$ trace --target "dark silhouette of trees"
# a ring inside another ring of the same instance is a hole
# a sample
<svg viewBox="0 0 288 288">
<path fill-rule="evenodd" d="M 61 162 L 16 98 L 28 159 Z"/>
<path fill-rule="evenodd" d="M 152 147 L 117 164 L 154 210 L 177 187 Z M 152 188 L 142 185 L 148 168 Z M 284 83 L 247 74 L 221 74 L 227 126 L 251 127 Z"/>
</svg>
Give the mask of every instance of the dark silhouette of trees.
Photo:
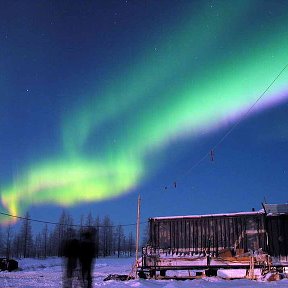
<svg viewBox="0 0 288 288">
<path fill-rule="evenodd" d="M 70 231 L 74 230 L 79 237 L 86 227 L 94 228 L 95 236 L 96 257 L 104 257 L 116 255 L 117 257 L 130 256 L 134 255 L 135 245 L 135 241 L 133 233 L 131 231 L 126 234 L 123 226 L 119 225 L 115 226 L 107 214 L 102 220 L 99 216 L 93 217 L 91 212 L 86 216 L 81 216 L 80 225 L 73 225 L 74 221 L 67 211 L 63 210 L 59 218 L 57 225 L 53 225 L 43 224 L 43 229 L 33 234 L 32 228 L 32 224 L 29 213 L 26 213 L 25 218 L 20 220 L 17 232 L 16 227 L 9 225 L 4 229 L 0 230 L 0 256 L 10 258 L 22 258 L 31 257 L 44 258 L 52 256 L 63 256 L 63 243 L 69 236 Z"/>
<path fill-rule="evenodd" d="M 103 220 L 102 227 L 102 245 L 103 257 L 110 256 L 112 255 L 113 234 L 113 230 L 112 228 L 113 224 L 109 216 L 105 216 Z"/>
<path fill-rule="evenodd" d="M 122 226 L 120 225 L 119 224 L 116 228 L 116 231 L 114 239 L 117 241 L 117 256 L 119 259 L 121 252 L 122 250 L 123 252 L 124 236 L 124 231 Z"/>
<path fill-rule="evenodd" d="M 33 238 L 32 234 L 32 230 L 31 221 L 29 220 L 30 216 L 28 212 L 25 215 L 26 220 L 25 218 L 22 222 L 22 225 L 20 233 L 20 237 L 22 242 L 22 249 L 21 253 L 23 258 L 31 257 L 32 255 Z"/>
<path fill-rule="evenodd" d="M 12 235 L 12 230 L 11 225 L 7 225 L 9 226 L 6 229 L 6 239 L 4 247 L 5 251 L 5 256 L 8 260 L 10 258 L 11 254 L 11 247 L 12 237 L 11 233 Z"/>
</svg>

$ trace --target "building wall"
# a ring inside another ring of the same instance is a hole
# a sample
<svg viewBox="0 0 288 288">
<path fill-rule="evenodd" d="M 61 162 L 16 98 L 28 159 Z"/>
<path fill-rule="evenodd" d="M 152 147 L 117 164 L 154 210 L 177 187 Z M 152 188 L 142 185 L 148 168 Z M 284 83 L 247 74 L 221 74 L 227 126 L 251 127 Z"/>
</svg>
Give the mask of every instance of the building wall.
<svg viewBox="0 0 288 288">
<path fill-rule="evenodd" d="M 152 247 L 166 249 L 188 251 L 197 254 L 208 252 L 218 256 L 219 251 L 228 248 L 235 247 L 247 251 L 250 249 L 255 250 L 261 248 L 265 251 L 267 250 L 267 242 L 265 228 L 264 214 L 244 215 L 238 216 L 215 216 L 188 218 L 154 219 L 150 219 L 150 243 Z"/>
<path fill-rule="evenodd" d="M 273 256 L 278 258 L 283 261 L 288 261 L 288 215 L 278 215 L 276 216 L 267 216 L 266 219 L 266 226 L 268 238 L 268 253 Z"/>
</svg>

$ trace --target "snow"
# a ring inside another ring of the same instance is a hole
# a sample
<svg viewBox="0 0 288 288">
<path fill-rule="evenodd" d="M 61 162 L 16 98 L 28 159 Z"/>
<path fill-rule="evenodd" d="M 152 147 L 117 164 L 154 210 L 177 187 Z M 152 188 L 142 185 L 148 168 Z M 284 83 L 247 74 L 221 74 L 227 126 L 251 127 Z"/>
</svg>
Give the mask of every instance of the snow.
<svg viewBox="0 0 288 288">
<path fill-rule="evenodd" d="M 217 276 L 218 276 L 225 279 L 230 279 L 245 278 L 246 274 L 246 269 L 219 269 L 217 272 Z M 261 269 L 254 269 L 254 276 L 258 278 L 257 279 L 261 277 Z"/>
<path fill-rule="evenodd" d="M 96 260 L 93 276 L 93 287 L 107 287 L 112 288 L 131 287 L 142 288 L 147 287 L 158 288 L 162 287 L 169 288 L 187 288 L 192 286 L 199 288 L 228 288 L 232 287 L 245 288 L 255 287 L 264 288 L 271 288 L 269 287 L 282 288 L 288 288 L 288 279 L 273 282 L 261 281 L 253 281 L 245 279 L 231 280 L 224 280 L 219 277 L 215 277 L 193 280 L 180 281 L 174 280 L 147 280 L 139 279 L 120 282 L 115 280 L 107 281 L 103 281 L 104 278 L 110 274 L 130 274 L 133 264 L 134 258 L 103 258 Z M 18 271 L 10 272 L 4 271 L 0 272 L 0 288 L 9 287 L 17 288 L 56 287 L 62 288 L 63 259 L 59 258 L 50 258 L 45 260 L 31 259 L 19 259 L 19 265 L 20 269 Z M 80 287 L 75 279 L 74 287 Z"/>
<path fill-rule="evenodd" d="M 259 211 L 248 212 L 244 212 L 226 213 L 211 214 L 195 215 L 191 215 L 175 216 L 171 216 L 155 217 L 149 218 L 152 220 L 163 220 L 178 219 L 182 219 L 197 218 L 216 217 L 223 217 L 221 216 L 229 217 L 233 216 L 250 215 L 261 215 L 265 213 L 264 209 L 260 209 Z"/>
</svg>

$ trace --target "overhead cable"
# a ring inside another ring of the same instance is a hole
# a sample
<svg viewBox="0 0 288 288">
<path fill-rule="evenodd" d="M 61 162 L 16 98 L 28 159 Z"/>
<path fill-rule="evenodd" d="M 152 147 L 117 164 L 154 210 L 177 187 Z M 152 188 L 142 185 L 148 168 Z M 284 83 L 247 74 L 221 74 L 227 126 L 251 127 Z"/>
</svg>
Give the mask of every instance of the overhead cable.
<svg viewBox="0 0 288 288">
<path fill-rule="evenodd" d="M 124 227 L 131 226 L 135 226 L 138 224 L 136 223 L 127 224 L 111 225 L 88 225 L 72 224 L 68 224 L 57 222 L 53 222 L 36 219 L 14 215 L 8 213 L 0 212 L 0 215 L 8 216 L 9 217 L 34 222 L 48 224 L 63 226 L 78 227 L 92 227 L 96 227 L 94 226 L 103 228 L 108 227 L 117 227 L 121 226 Z M 144 224 L 148 222 L 147 221 L 145 222 L 140 222 L 140 224 Z"/>
</svg>

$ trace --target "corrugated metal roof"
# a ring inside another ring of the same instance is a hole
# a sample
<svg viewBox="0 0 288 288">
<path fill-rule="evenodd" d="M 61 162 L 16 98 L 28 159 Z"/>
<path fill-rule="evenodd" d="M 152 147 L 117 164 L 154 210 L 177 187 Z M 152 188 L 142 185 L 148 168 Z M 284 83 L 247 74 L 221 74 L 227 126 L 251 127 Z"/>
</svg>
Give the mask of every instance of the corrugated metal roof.
<svg viewBox="0 0 288 288">
<path fill-rule="evenodd" d="M 288 203 L 284 203 L 286 204 L 263 204 L 264 209 L 267 214 L 277 215 L 282 214 L 288 214 Z"/>
</svg>

